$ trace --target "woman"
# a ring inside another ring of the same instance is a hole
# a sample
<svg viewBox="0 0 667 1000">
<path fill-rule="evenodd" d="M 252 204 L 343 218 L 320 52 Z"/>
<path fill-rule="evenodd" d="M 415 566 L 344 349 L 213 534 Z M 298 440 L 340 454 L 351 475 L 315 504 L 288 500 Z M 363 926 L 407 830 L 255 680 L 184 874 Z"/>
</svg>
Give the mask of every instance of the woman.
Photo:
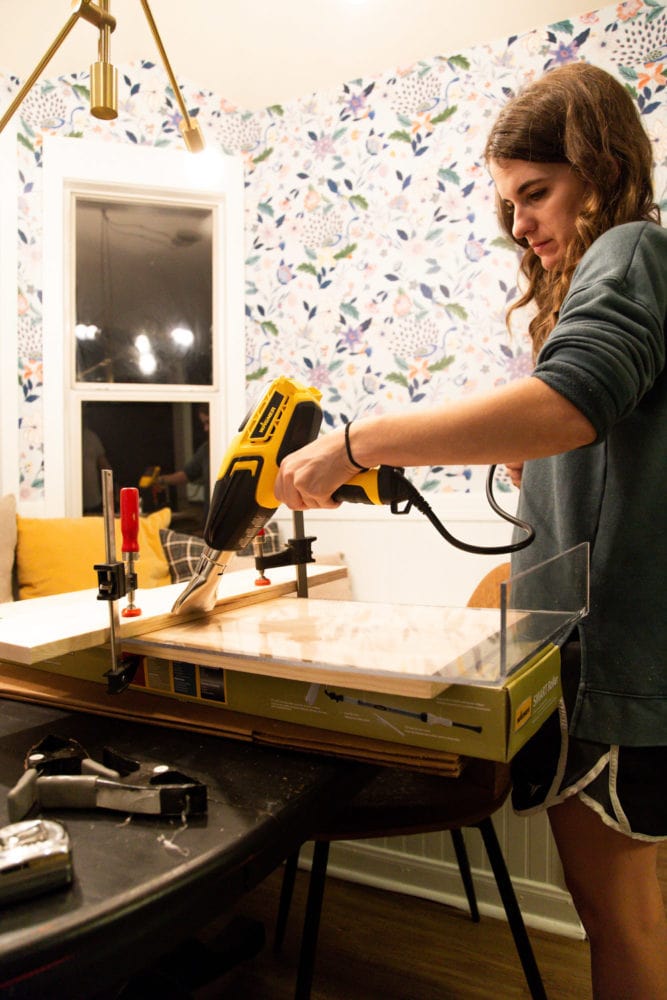
<svg viewBox="0 0 667 1000">
<path fill-rule="evenodd" d="M 322 438 L 282 461 L 275 495 L 293 509 L 337 506 L 330 497 L 359 467 L 505 463 L 521 489 L 520 516 L 536 526 L 536 542 L 515 557 L 515 569 L 524 568 L 586 540 L 591 546 L 591 611 L 562 650 L 563 700 L 560 710 L 520 754 L 513 767 L 515 807 L 523 813 L 546 807 L 569 887 L 590 941 L 593 989 L 596 1000 L 665 1000 L 667 996 L 667 920 L 656 872 L 658 842 L 667 837 L 667 665 L 667 373 L 664 366 L 667 305 L 667 235 L 652 197 L 652 149 L 628 92 L 608 74 L 582 62 L 554 69 L 505 106 L 489 135 L 485 157 L 495 185 L 501 224 L 523 250 L 521 266 L 527 289 L 515 307 L 530 304 L 535 312 L 529 326 L 536 360 L 533 374 L 485 395 L 434 408 L 368 418 Z"/>
</svg>

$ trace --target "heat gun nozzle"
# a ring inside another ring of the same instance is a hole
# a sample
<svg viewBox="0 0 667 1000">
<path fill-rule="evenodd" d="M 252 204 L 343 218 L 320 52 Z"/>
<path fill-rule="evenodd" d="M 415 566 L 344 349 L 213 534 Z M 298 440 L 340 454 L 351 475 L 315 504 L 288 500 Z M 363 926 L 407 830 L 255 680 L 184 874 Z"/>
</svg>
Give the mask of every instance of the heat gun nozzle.
<svg viewBox="0 0 667 1000">
<path fill-rule="evenodd" d="M 172 612 L 177 613 L 196 611 L 204 613 L 214 609 L 216 602 L 218 582 L 228 563 L 233 556 L 235 552 L 223 552 L 207 547 L 202 554 L 196 570 L 183 592 L 179 595 L 172 608 Z"/>
</svg>

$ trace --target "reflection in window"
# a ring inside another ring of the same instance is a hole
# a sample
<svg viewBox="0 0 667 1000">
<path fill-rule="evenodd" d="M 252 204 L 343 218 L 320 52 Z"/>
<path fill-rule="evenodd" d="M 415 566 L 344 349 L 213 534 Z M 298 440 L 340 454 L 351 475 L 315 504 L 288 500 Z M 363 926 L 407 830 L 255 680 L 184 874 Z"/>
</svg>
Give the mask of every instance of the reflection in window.
<svg viewBox="0 0 667 1000">
<path fill-rule="evenodd" d="M 212 211 L 206 208 L 134 201 L 105 200 L 77 197 L 75 201 L 76 283 L 76 383 L 143 383 L 205 386 L 213 384 L 212 313 Z"/>
<path fill-rule="evenodd" d="M 103 500 L 101 471 L 112 467 L 102 440 L 97 432 L 84 422 L 82 429 L 82 509 L 84 515 L 100 515 L 103 511 Z"/>
<path fill-rule="evenodd" d="M 167 506 L 172 509 L 172 527 L 176 530 L 201 535 L 204 526 L 210 497 L 209 404 L 198 402 L 83 401 L 82 406 L 82 506 L 85 514 L 100 513 L 102 508 L 100 468 L 112 468 L 117 503 L 120 489 L 127 486 L 139 487 L 142 481 L 147 483 L 140 489 L 141 511 L 146 514 Z"/>
</svg>

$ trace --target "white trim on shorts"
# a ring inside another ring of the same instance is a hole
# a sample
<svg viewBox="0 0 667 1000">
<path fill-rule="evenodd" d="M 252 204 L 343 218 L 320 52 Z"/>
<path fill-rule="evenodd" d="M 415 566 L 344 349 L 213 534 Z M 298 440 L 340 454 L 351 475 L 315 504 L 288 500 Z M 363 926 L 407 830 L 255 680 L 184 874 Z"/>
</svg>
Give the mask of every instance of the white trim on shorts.
<svg viewBox="0 0 667 1000">
<path fill-rule="evenodd" d="M 561 788 L 566 766 L 569 740 L 567 712 L 562 698 L 559 705 L 559 719 L 561 739 L 559 758 L 554 778 L 542 802 L 527 809 L 513 809 L 517 815 L 527 817 L 534 815 L 559 804 L 576 795 L 582 803 L 593 810 L 607 826 L 633 839 L 652 843 L 656 843 L 667 840 L 666 836 L 655 836 L 632 831 L 631 827 L 619 800 L 617 788 L 619 745 L 611 745 L 608 751 L 602 754 L 585 775 L 571 785 Z M 585 793 L 585 789 L 597 778 L 607 765 L 609 766 L 609 795 L 616 817 L 610 816 L 601 803 Z"/>
</svg>

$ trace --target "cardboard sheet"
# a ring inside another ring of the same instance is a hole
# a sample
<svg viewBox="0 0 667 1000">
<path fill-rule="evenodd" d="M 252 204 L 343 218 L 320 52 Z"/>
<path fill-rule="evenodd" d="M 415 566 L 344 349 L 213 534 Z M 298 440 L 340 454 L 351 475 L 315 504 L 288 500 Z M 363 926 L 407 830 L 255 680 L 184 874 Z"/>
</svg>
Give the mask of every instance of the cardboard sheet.
<svg viewBox="0 0 667 1000">
<path fill-rule="evenodd" d="M 459 777 L 465 762 L 458 754 L 396 745 L 379 740 L 321 731 L 302 725 L 293 725 L 274 720 L 245 715 L 199 704 L 190 704 L 130 689 L 119 695 L 109 695 L 102 684 L 65 676 L 46 674 L 43 670 L 0 662 L 0 696 L 22 701 L 32 701 L 62 708 L 139 721 L 252 742 L 303 751 L 319 753 L 384 765 L 399 766 L 451 777 Z"/>
</svg>

